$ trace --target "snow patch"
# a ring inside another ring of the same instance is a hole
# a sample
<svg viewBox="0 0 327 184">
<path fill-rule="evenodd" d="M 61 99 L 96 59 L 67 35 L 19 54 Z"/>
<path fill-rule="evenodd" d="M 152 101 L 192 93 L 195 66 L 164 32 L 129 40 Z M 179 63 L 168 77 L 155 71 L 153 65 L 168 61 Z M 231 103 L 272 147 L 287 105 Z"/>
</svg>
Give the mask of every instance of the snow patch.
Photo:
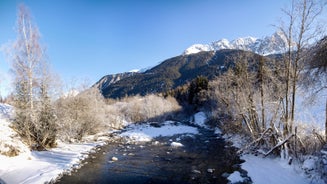
<svg viewBox="0 0 327 184">
<path fill-rule="evenodd" d="M 232 142 L 234 147 L 239 148 L 239 149 L 244 147 L 247 143 L 247 142 L 246 138 L 238 134 L 226 134 L 222 137 L 226 140 Z"/>
<path fill-rule="evenodd" d="M 215 130 L 215 132 L 213 133 L 220 135 L 222 135 L 222 131 L 220 129 L 216 127 Z"/>
<path fill-rule="evenodd" d="M 232 173 L 227 179 L 232 183 L 234 183 L 243 182 L 243 178 L 241 176 L 240 172 L 236 171 Z"/>
<path fill-rule="evenodd" d="M 297 184 L 307 184 L 311 182 L 308 179 L 300 169 L 297 165 L 288 165 L 286 161 L 279 158 L 272 159 L 270 158 L 262 158 L 258 156 L 250 155 L 243 155 L 241 158 L 247 161 L 242 164 L 242 168 L 246 170 L 254 183 L 269 183 L 288 184 L 292 183 Z"/>
<path fill-rule="evenodd" d="M 171 147 L 176 148 L 181 147 L 185 146 L 184 145 L 178 142 L 172 142 L 171 145 Z"/>
<path fill-rule="evenodd" d="M 303 163 L 302 168 L 306 173 L 310 173 L 308 172 L 315 170 L 317 165 L 318 158 L 313 156 L 310 156 L 310 157 L 306 159 Z"/>
<path fill-rule="evenodd" d="M 13 110 L 12 106 L 8 105 L 9 104 L 4 104 L 0 103 L 0 118 L 2 119 L 6 119 L 11 118 L 11 117 Z"/>
<path fill-rule="evenodd" d="M 128 72 L 130 73 L 136 73 L 140 72 L 140 69 L 133 69 Z"/>
<path fill-rule="evenodd" d="M 206 44 L 195 44 L 191 46 L 185 50 L 183 54 L 186 55 L 198 53 L 204 51 L 209 51 L 213 50 L 211 46 Z"/>
<path fill-rule="evenodd" d="M 121 133 L 120 136 L 129 138 L 130 139 L 137 142 L 148 142 L 152 140 L 153 138 L 161 136 L 172 136 L 178 134 L 197 134 L 199 133 L 197 129 L 193 127 L 184 125 L 171 121 L 167 121 L 160 127 L 154 127 L 148 124 L 133 124 L 128 127 L 126 132 Z"/>
<path fill-rule="evenodd" d="M 207 120 L 207 117 L 205 113 L 203 112 L 199 112 L 195 114 L 194 114 L 192 123 L 196 125 L 204 128 L 208 128 L 209 127 L 205 124 Z"/>
</svg>

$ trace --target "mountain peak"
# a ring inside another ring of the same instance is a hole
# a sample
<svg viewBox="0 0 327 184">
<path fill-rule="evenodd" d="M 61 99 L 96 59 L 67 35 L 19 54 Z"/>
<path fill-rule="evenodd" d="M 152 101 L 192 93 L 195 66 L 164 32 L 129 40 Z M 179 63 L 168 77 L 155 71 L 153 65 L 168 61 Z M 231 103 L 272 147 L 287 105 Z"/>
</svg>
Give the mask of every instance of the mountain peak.
<svg viewBox="0 0 327 184">
<path fill-rule="evenodd" d="M 275 54 L 285 52 L 285 48 L 287 48 L 287 39 L 283 32 L 279 31 L 273 34 L 262 39 L 260 39 L 253 37 L 249 36 L 235 39 L 235 40 L 230 41 L 226 39 L 222 39 L 218 41 L 213 42 L 210 44 L 197 44 L 193 45 L 186 49 L 183 53 L 183 55 L 187 55 L 196 53 L 204 51 L 215 51 L 225 49 L 236 49 L 240 50 L 251 51 L 258 54 L 264 55 Z"/>
<path fill-rule="evenodd" d="M 192 54 L 204 51 L 209 51 L 213 50 L 211 46 L 207 44 L 195 44 L 189 47 L 189 48 L 185 50 L 183 54 L 186 55 Z"/>
</svg>

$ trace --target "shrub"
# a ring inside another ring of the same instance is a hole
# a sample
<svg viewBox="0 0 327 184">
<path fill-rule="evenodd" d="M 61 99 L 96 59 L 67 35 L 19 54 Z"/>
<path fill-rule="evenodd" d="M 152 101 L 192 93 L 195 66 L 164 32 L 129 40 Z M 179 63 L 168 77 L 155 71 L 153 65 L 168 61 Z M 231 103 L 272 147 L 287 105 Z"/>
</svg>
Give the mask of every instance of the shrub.
<svg viewBox="0 0 327 184">
<path fill-rule="evenodd" d="M 6 156 L 13 157 L 19 155 L 19 151 L 20 152 L 17 148 L 12 145 L 11 145 L 4 143 L 4 144 L 0 142 L 0 147 L 1 147 L 0 151 L 0 155 L 4 155 Z"/>
<path fill-rule="evenodd" d="M 109 126 L 115 128 L 120 128 L 124 126 L 128 122 L 133 122 L 156 121 L 160 121 L 165 120 L 171 115 L 175 112 L 179 111 L 181 108 L 175 98 L 169 97 L 166 98 L 152 94 L 142 97 L 141 96 L 127 97 L 121 100 L 122 101 L 112 102 L 107 106 L 106 111 L 106 118 L 109 122 Z"/>
<path fill-rule="evenodd" d="M 104 127 L 104 110 L 105 104 L 103 98 L 97 89 L 93 88 L 81 93 L 75 96 L 72 95 L 59 99 L 56 104 L 57 114 L 59 122 L 59 129 L 62 140 L 69 140 L 74 139 L 81 140 L 84 135 L 92 134 L 96 133 Z"/>
</svg>

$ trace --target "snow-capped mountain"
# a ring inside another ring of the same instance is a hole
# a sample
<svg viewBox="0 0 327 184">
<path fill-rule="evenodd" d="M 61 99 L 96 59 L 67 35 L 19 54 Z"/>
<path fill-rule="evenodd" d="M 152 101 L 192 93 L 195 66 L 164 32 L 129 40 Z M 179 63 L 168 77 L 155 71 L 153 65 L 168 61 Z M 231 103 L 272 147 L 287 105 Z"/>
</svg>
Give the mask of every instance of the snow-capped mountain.
<svg viewBox="0 0 327 184">
<path fill-rule="evenodd" d="M 266 38 L 261 39 L 250 37 L 239 38 L 232 41 L 230 41 L 226 39 L 222 39 L 218 41 L 213 42 L 210 44 L 195 44 L 186 49 L 183 53 L 185 55 L 197 53 L 203 51 L 215 51 L 223 49 L 235 49 L 242 50 L 251 51 L 258 54 L 265 55 L 280 53 L 285 52 L 288 47 L 287 40 L 286 36 L 281 32 L 277 32 L 273 34 L 273 35 L 265 37 Z"/>
</svg>

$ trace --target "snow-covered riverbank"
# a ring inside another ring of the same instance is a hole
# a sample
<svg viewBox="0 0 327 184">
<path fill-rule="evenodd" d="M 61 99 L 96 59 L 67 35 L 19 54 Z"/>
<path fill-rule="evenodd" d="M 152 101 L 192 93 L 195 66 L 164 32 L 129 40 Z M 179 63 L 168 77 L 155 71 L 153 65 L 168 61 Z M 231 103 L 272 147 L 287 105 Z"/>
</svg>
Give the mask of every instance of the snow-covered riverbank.
<svg viewBox="0 0 327 184">
<path fill-rule="evenodd" d="M 103 136 L 99 135 L 86 138 L 84 143 L 80 143 L 70 144 L 58 142 L 58 147 L 47 151 L 38 152 L 36 151 L 29 151 L 16 134 L 10 127 L 10 123 L 8 119 L 8 113 L 10 113 L 10 106 L 1 106 L 0 127 L 0 151 L 5 152 L 10 145 L 16 147 L 20 152 L 19 156 L 11 157 L 0 155 L 0 183 L 42 183 L 52 181 L 60 176 L 77 168 L 81 167 L 81 161 L 88 157 L 89 152 L 95 152 L 98 146 L 103 146 L 108 139 L 108 136 Z M 241 167 L 248 172 L 248 176 L 252 179 L 253 183 L 294 183 L 299 184 L 312 183 L 313 181 L 308 178 L 308 175 L 304 174 L 303 165 L 298 164 L 288 165 L 286 161 L 278 158 L 263 158 L 259 156 L 247 155 L 240 157 L 246 161 Z M 191 136 L 199 133 L 199 127 L 208 128 L 205 124 L 206 118 L 204 113 L 200 112 L 195 115 L 191 120 L 192 126 L 190 126 L 176 122 L 168 121 L 158 126 L 152 126 L 148 123 L 144 124 L 136 124 L 128 126 L 122 133 L 116 136 L 126 137 L 132 141 L 151 141 L 154 137 L 163 136 L 169 136 L 181 134 L 187 134 Z M 235 183 L 244 180 L 239 172 L 237 171 L 227 176 L 231 183 Z M 242 141 L 242 137 L 235 136 L 225 136 L 226 139 L 232 140 L 236 146 Z M 179 141 L 179 137 L 175 140 L 171 140 L 171 147 L 179 147 L 183 146 Z M 220 136 L 221 131 L 216 128 L 217 138 Z M 320 182 L 315 179 L 315 183 Z"/>
<path fill-rule="evenodd" d="M 279 157 L 270 156 L 266 157 L 259 155 L 248 154 L 244 154 L 240 156 L 245 162 L 241 166 L 242 169 L 246 170 L 253 183 L 258 184 L 264 183 L 279 184 L 323 184 L 325 183 L 320 177 L 316 170 L 317 166 L 316 162 L 317 157 L 313 156 L 307 156 L 304 162 L 300 163 L 294 160 L 291 165 L 288 164 L 288 160 L 283 159 Z M 242 137 L 238 135 L 225 135 L 224 138 L 232 142 L 234 146 L 240 149 L 246 143 Z M 235 171 L 237 172 L 232 173 L 228 178 L 232 183 L 236 183 L 244 181 L 239 172 Z"/>
<path fill-rule="evenodd" d="M 4 104 L 0 104 L 0 179 L 0 183 L 14 184 L 19 183 L 41 183 L 48 182 L 55 179 L 62 174 L 70 171 L 81 166 L 80 164 L 88 155 L 88 153 L 95 151 L 98 146 L 102 146 L 108 138 L 105 136 L 97 135 L 97 141 L 94 136 L 87 137 L 83 143 L 67 144 L 68 143 L 59 142 L 57 147 L 49 150 L 40 152 L 36 151 L 30 151 L 17 134 L 10 126 L 11 124 L 9 119 L 12 111 L 12 107 Z M 13 157 L 5 156 L 7 155 L 11 155 Z M 19 156 L 13 156 L 17 154 Z"/>
<path fill-rule="evenodd" d="M 8 157 L 0 155 L 0 177 L 3 183 L 43 183 L 48 182 L 55 179 L 62 174 L 78 168 L 82 165 L 79 163 L 87 157 L 89 152 L 95 151 L 96 147 L 104 144 L 104 141 L 99 141 L 95 142 L 76 144 L 71 144 L 59 143 L 57 148 L 54 148 L 48 151 L 44 151 L 40 152 L 34 151 L 27 153 L 23 153 L 18 156 L 14 157 Z"/>
</svg>

